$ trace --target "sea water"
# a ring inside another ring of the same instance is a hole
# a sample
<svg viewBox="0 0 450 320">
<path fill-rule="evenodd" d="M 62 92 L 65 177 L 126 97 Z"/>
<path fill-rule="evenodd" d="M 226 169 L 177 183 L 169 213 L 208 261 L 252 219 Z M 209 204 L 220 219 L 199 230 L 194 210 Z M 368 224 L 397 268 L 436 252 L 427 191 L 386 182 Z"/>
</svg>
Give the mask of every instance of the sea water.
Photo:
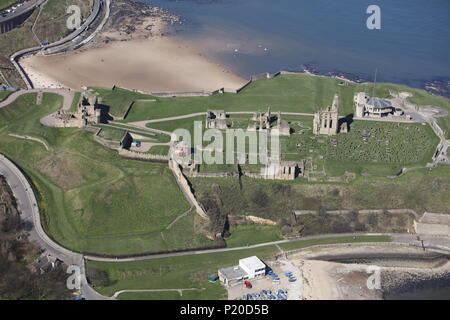
<svg viewBox="0 0 450 320">
<path fill-rule="evenodd" d="M 450 80 L 450 0 L 139 0 L 147 3 L 164 8 L 170 12 L 182 16 L 183 24 L 175 26 L 177 37 L 194 45 L 205 55 L 227 66 L 236 73 L 245 77 L 264 72 L 276 72 L 280 70 L 298 71 L 306 66 L 324 74 L 331 73 L 342 73 L 351 77 L 372 81 L 377 70 L 377 81 L 401 83 L 416 87 L 423 87 L 425 83 L 436 80 L 446 83 Z M 381 11 L 381 29 L 370 30 L 367 26 L 367 20 L 371 15 L 366 12 L 370 5 L 377 5 Z"/>
</svg>

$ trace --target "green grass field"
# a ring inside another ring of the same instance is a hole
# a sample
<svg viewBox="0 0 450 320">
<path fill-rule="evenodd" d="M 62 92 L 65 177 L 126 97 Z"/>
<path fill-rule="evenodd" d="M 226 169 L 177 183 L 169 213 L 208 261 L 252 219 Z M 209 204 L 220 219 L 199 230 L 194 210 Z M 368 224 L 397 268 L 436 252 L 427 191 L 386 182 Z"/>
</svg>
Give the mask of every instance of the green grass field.
<svg viewBox="0 0 450 320">
<path fill-rule="evenodd" d="M 226 238 L 227 247 L 238 247 L 256 244 L 259 243 L 270 242 L 284 239 L 283 238 L 280 229 L 278 226 L 273 226 L 253 224 L 247 225 L 241 225 L 232 227 L 230 231 L 231 235 L 230 237 Z"/>
<path fill-rule="evenodd" d="M 91 133 L 80 129 L 65 129 L 44 127 L 38 122 L 41 117 L 61 107 L 62 97 L 45 93 L 42 105 L 34 106 L 36 94 L 29 94 L 21 97 L 8 107 L 0 109 L 0 151 L 17 163 L 33 181 L 39 198 L 39 204 L 45 229 L 56 241 L 71 249 L 99 253 L 122 254 L 210 245 L 213 243 L 194 231 L 194 216 L 190 215 L 178 221 L 169 231 L 164 228 L 179 215 L 188 209 L 189 205 L 182 195 L 167 165 L 120 159 L 115 151 L 106 148 L 95 142 Z M 8 133 L 33 136 L 43 140 L 50 146 L 50 151 L 46 150 L 42 144 L 8 136 Z"/>
<path fill-rule="evenodd" d="M 169 152 L 169 146 L 154 146 L 148 151 L 150 154 L 161 155 L 167 155 Z"/>
<path fill-rule="evenodd" d="M 125 130 L 113 128 L 113 127 L 100 126 L 100 127 L 102 130 L 100 134 L 100 136 L 108 140 L 111 140 L 120 141 L 120 139 L 124 136 Z"/>
<path fill-rule="evenodd" d="M 4 9 L 8 7 L 17 2 L 19 1 L 17 0 L 0 0 L 0 10 Z"/>
<path fill-rule="evenodd" d="M 129 91 L 118 87 L 111 90 L 100 88 L 91 88 L 96 92 L 102 97 L 102 104 L 109 106 L 109 113 L 114 116 L 119 117 L 123 117 L 128 108 L 132 102 L 138 99 L 153 99 L 153 97 L 151 96 Z"/>
<path fill-rule="evenodd" d="M 155 98 L 156 102 L 139 102 L 135 103 L 125 121 L 129 122 L 147 119 L 155 119 L 173 116 L 206 111 L 210 109 L 223 109 L 227 111 L 265 111 L 270 106 L 272 111 L 296 112 L 313 113 L 317 110 L 331 104 L 334 94 L 338 93 L 340 97 L 340 107 L 339 112 L 342 117 L 354 113 L 353 100 L 354 93 L 359 91 L 374 92 L 375 96 L 389 98 L 389 89 L 396 92 L 407 91 L 413 93 L 411 102 L 423 105 L 437 105 L 450 111 L 450 100 L 443 97 L 430 94 L 423 90 L 408 87 L 403 85 L 383 83 L 377 83 L 374 89 L 372 84 L 359 84 L 349 83 L 343 86 L 341 80 L 332 78 L 306 75 L 283 75 L 272 79 L 263 79 L 252 83 L 238 94 L 226 94 L 204 97 Z M 439 118 L 439 123 L 450 137 L 450 117 Z"/>
<path fill-rule="evenodd" d="M 221 268 L 236 265 L 239 259 L 254 255 L 262 259 L 269 259 L 280 251 L 276 246 L 272 245 L 253 249 L 245 249 L 227 252 L 191 255 L 131 262 L 110 263 L 87 261 L 88 267 L 94 267 L 104 270 L 108 273 L 111 286 L 94 288 L 103 295 L 112 296 L 116 291 L 128 289 L 155 289 L 206 288 L 202 291 L 189 292 L 185 298 L 189 299 L 190 297 L 201 300 L 226 299 L 226 290 L 218 283 L 211 283 L 206 280 L 211 274 L 215 274 Z M 343 237 L 314 240 L 302 240 L 282 245 L 284 250 L 292 250 L 318 244 L 324 244 L 362 242 L 390 242 L 391 238 L 384 236 L 362 236 L 360 237 Z M 119 297 L 123 299 L 162 299 L 166 298 L 181 299 L 172 293 L 129 293 Z"/>
<path fill-rule="evenodd" d="M 0 91 L 0 101 L 2 101 L 6 99 L 11 93 L 12 95 L 12 91 Z"/>
</svg>

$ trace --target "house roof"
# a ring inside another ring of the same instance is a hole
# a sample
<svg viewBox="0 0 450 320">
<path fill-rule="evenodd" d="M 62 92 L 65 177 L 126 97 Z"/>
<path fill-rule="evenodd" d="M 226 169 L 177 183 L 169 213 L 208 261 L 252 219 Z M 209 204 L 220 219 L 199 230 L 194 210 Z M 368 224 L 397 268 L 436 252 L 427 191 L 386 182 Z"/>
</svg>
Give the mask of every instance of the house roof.
<svg viewBox="0 0 450 320">
<path fill-rule="evenodd" d="M 239 265 L 242 265 L 246 267 L 250 270 L 254 270 L 258 269 L 265 268 L 265 264 L 258 258 L 255 256 L 251 256 L 253 257 L 250 257 L 242 259 L 239 260 Z"/>
<path fill-rule="evenodd" d="M 219 269 L 219 271 L 226 279 L 231 280 L 236 280 L 241 279 L 248 274 L 240 267 L 238 266 L 232 266 L 234 267 L 230 267 Z"/>
<path fill-rule="evenodd" d="M 383 109 L 392 108 L 392 105 L 390 101 L 383 99 L 375 97 L 372 97 L 368 99 L 367 104 L 368 104 L 376 108 Z"/>
</svg>

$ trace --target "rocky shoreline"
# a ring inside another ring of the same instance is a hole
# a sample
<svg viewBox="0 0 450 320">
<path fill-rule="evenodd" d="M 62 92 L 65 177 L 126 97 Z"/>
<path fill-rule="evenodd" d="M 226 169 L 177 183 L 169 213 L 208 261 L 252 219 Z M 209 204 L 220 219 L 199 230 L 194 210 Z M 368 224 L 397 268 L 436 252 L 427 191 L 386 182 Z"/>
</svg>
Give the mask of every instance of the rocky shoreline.
<svg viewBox="0 0 450 320">
<path fill-rule="evenodd" d="M 383 269 L 381 277 L 382 281 L 383 297 L 395 296 L 399 294 L 411 292 L 418 290 L 444 288 L 450 288 L 450 263 L 448 260 L 445 264 L 439 267 L 423 269 L 421 268 L 398 268 L 392 267 Z"/>
<path fill-rule="evenodd" d="M 167 10 L 131 0 L 116 0 L 111 2 L 111 10 L 110 17 L 100 37 L 97 41 L 107 43 L 111 41 L 123 41 L 137 39 L 148 39 L 157 36 L 162 36 L 166 35 L 167 29 L 166 27 L 180 22 L 180 17 L 170 13 Z"/>
<path fill-rule="evenodd" d="M 366 78 L 350 73 L 342 71 L 337 70 L 328 72 L 323 72 L 314 64 L 307 64 L 302 65 L 299 72 L 303 72 L 308 73 L 313 75 L 324 76 L 332 77 L 341 79 L 356 83 L 368 83 L 373 82 L 373 79 Z M 450 99 L 450 79 L 439 78 L 429 81 L 423 81 L 422 85 L 420 89 L 424 90 L 431 94 L 436 95 L 442 96 Z"/>
<path fill-rule="evenodd" d="M 428 290 L 432 293 L 436 290 L 445 289 L 450 290 L 450 255 L 446 253 L 399 245 L 376 246 L 370 245 L 360 246 L 334 246 L 306 249 L 291 253 L 289 259 L 303 266 L 305 281 L 311 299 L 335 299 L 339 300 L 346 299 L 393 299 L 404 294 L 414 294 L 416 299 L 427 298 L 427 293 L 421 290 Z M 380 288 L 372 289 L 368 288 L 367 282 L 372 273 L 369 269 L 374 266 L 380 267 Z M 327 279 L 326 283 L 320 283 L 322 278 Z M 328 292 L 329 297 L 321 293 Z"/>
</svg>

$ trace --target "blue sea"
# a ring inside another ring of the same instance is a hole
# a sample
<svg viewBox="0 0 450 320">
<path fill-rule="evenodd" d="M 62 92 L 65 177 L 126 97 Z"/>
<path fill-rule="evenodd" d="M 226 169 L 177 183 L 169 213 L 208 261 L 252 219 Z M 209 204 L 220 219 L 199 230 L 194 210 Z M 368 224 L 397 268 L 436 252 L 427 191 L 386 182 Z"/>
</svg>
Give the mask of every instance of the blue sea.
<svg viewBox="0 0 450 320">
<path fill-rule="evenodd" d="M 139 0 L 163 8 L 182 17 L 182 24 L 175 26 L 176 36 L 185 41 L 194 45 L 206 56 L 228 67 L 237 74 L 245 77 L 264 72 L 276 72 L 280 70 L 298 71 L 306 67 L 322 74 L 341 73 L 355 79 L 359 78 L 372 81 L 377 70 L 377 81 L 401 83 L 416 87 L 423 87 L 425 83 L 436 80 L 447 86 L 450 79 L 450 0 Z M 370 15 L 366 12 L 369 5 L 378 5 L 381 11 L 381 30 L 368 30 L 366 22 Z"/>
</svg>

